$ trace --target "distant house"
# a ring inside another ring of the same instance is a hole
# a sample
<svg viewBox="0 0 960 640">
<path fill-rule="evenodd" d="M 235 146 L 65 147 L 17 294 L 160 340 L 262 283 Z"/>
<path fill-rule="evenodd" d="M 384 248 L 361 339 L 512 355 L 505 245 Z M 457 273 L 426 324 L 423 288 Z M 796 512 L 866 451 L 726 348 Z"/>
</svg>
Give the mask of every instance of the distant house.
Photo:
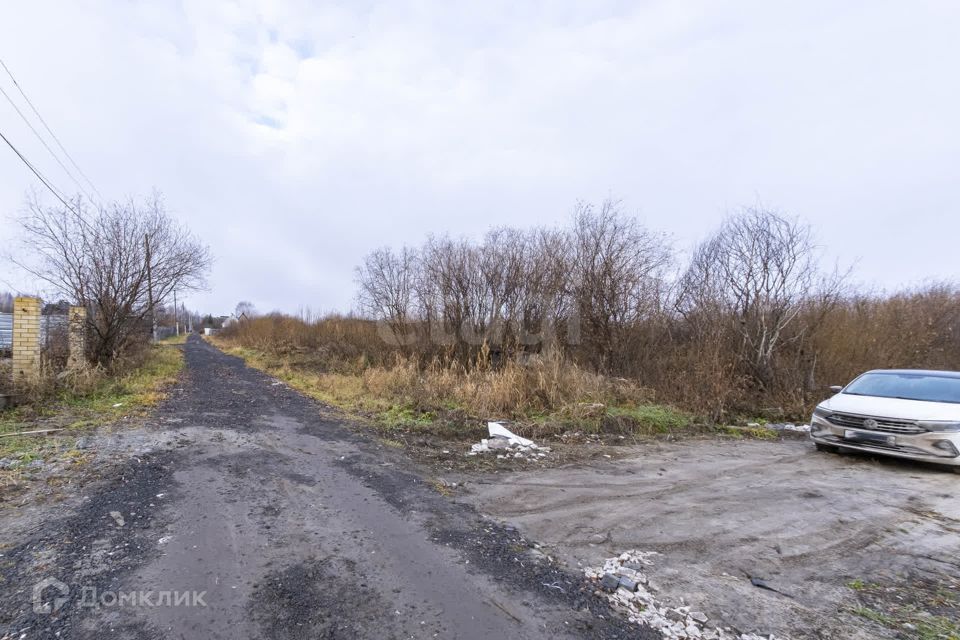
<svg viewBox="0 0 960 640">
<path fill-rule="evenodd" d="M 248 320 L 248 316 L 245 312 L 241 312 L 239 316 L 232 314 L 224 319 L 222 323 L 222 328 L 227 328 L 242 321 Z"/>
</svg>

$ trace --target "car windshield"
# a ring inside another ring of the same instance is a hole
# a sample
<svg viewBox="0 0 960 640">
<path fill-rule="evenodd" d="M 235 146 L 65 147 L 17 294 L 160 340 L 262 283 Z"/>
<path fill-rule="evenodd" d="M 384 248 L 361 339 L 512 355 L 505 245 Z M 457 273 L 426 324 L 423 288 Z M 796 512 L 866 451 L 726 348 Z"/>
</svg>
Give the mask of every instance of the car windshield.
<svg viewBox="0 0 960 640">
<path fill-rule="evenodd" d="M 960 403 L 960 378 L 931 374 L 891 373 L 867 373 L 858 378 L 843 390 L 844 394 L 904 399 L 922 401 L 954 403 Z"/>
</svg>

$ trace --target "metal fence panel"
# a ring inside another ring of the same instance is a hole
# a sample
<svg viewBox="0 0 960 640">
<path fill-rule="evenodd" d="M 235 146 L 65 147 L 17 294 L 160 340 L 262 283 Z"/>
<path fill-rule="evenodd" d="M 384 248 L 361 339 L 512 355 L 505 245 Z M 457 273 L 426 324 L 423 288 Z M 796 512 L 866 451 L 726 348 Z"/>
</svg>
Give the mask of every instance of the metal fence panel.
<svg viewBox="0 0 960 640">
<path fill-rule="evenodd" d="M 12 339 L 13 317 L 13 313 L 0 313 L 0 350 L 10 350 L 12 347 Z"/>
</svg>

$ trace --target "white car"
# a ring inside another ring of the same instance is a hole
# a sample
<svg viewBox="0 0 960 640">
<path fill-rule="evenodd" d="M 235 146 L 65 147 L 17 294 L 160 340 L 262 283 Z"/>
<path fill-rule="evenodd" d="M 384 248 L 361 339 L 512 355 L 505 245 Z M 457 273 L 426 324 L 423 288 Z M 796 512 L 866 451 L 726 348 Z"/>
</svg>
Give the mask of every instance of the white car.
<svg viewBox="0 0 960 640">
<path fill-rule="evenodd" d="M 811 437 L 818 449 L 828 451 L 853 450 L 954 466 L 960 472 L 960 372 L 916 370 L 873 370 L 861 375 L 845 387 L 831 387 L 838 393 L 815 408 L 811 421 Z"/>
</svg>

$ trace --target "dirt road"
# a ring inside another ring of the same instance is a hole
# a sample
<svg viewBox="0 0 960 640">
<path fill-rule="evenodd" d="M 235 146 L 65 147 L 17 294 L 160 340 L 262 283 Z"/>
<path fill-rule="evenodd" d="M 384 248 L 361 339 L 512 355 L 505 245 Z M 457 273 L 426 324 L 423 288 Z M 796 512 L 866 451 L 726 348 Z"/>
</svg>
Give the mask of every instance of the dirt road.
<svg viewBox="0 0 960 640">
<path fill-rule="evenodd" d="M 808 442 L 700 441 L 643 445 L 621 460 L 551 469 L 539 473 L 468 477 L 472 502 L 542 542 L 572 565 L 594 566 L 630 548 L 658 552 L 651 573 L 665 601 L 682 602 L 735 629 L 797 639 L 958 638 L 960 610 L 960 475 L 912 463 L 819 453 Z M 753 586 L 747 576 L 760 577 L 783 594 Z"/>
<path fill-rule="evenodd" d="M 395 451 L 349 429 L 337 415 L 193 337 L 185 347 L 187 366 L 184 379 L 145 429 L 95 439 L 95 446 L 128 452 L 126 462 L 105 481 L 60 504 L 7 509 L 0 513 L 2 578 L 0 585 L 0 635 L 4 638 L 350 638 L 654 638 L 653 632 L 619 621 L 599 599 L 583 589 L 581 577 L 541 560 L 529 541 L 441 495 Z"/>
</svg>

